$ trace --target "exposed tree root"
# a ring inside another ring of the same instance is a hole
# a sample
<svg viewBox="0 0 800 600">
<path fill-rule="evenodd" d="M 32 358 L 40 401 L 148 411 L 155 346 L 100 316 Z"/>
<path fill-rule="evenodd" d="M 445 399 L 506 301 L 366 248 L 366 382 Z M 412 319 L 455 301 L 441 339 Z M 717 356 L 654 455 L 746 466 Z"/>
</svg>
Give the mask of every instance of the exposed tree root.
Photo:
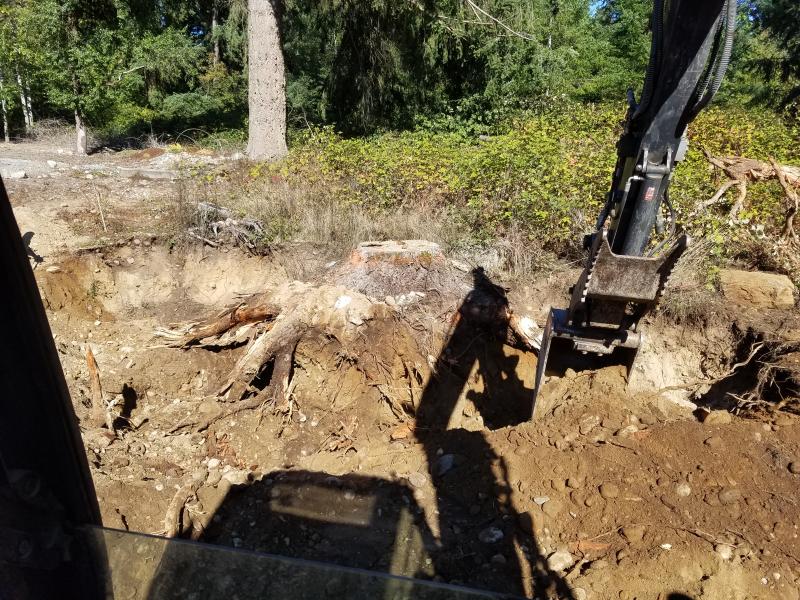
<svg viewBox="0 0 800 600">
<path fill-rule="evenodd" d="M 207 476 L 207 470 L 201 469 L 193 474 L 192 478 L 177 491 L 169 505 L 164 520 L 164 536 L 172 538 L 188 530 L 191 525 L 191 519 L 185 509 L 187 504 L 192 498 L 196 499 L 196 495 L 199 488 L 205 483 Z"/>
<path fill-rule="evenodd" d="M 800 201 L 797 190 L 800 186 L 800 167 L 779 164 L 772 159 L 768 162 L 742 157 L 714 157 L 704 149 L 703 151 L 709 163 L 718 168 L 729 178 L 711 198 L 702 203 L 695 209 L 694 214 L 698 214 L 704 210 L 720 202 L 728 190 L 736 185 L 739 189 L 739 194 L 729 210 L 729 218 L 736 219 L 745 205 L 748 183 L 772 179 L 777 179 L 782 187 L 786 196 L 787 202 L 785 221 L 782 233 L 784 239 L 797 240 L 797 235 L 794 229 L 794 219 L 799 207 Z"/>
<path fill-rule="evenodd" d="M 540 330 L 532 320 L 514 316 L 509 309 L 504 290 L 488 283 L 472 291 L 460 306 L 455 306 L 441 318 L 428 319 L 423 325 L 415 319 L 413 309 L 389 305 L 343 287 L 294 282 L 251 297 L 209 319 L 171 330 L 159 330 L 157 334 L 167 338 L 172 346 L 228 347 L 247 342 L 234 366 L 210 397 L 218 403 L 212 414 L 198 414 L 174 426 L 172 433 L 189 429 L 200 431 L 241 412 L 267 408 L 289 420 L 305 417 L 296 407 L 302 406 L 305 413 L 326 414 L 345 411 L 355 401 L 368 412 L 360 412 L 358 422 L 368 427 L 412 419 L 432 378 L 451 375 L 437 371 L 469 370 L 472 365 L 462 365 L 464 352 L 471 356 L 489 340 L 526 350 L 538 349 Z M 459 349 L 437 361 L 452 330 L 475 329 L 475 347 Z"/>
</svg>

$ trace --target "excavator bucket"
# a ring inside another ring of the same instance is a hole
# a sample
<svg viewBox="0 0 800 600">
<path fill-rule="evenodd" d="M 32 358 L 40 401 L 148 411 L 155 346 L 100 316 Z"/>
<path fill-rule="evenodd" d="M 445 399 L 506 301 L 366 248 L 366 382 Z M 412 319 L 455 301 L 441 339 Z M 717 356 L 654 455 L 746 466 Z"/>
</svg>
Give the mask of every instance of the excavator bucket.
<svg viewBox="0 0 800 600">
<path fill-rule="evenodd" d="M 586 266 L 573 292 L 569 309 L 551 309 L 543 333 L 538 359 L 533 402 L 534 418 L 548 411 L 548 406 L 536 406 L 546 375 L 563 374 L 569 368 L 578 371 L 612 365 L 624 365 L 629 382 L 637 354 L 643 343 L 643 336 L 637 329 L 638 321 L 657 305 L 675 265 L 688 246 L 688 236 L 682 235 L 668 251 L 657 257 L 637 257 L 613 254 L 609 245 L 606 231 L 601 231 L 595 237 Z"/>
</svg>

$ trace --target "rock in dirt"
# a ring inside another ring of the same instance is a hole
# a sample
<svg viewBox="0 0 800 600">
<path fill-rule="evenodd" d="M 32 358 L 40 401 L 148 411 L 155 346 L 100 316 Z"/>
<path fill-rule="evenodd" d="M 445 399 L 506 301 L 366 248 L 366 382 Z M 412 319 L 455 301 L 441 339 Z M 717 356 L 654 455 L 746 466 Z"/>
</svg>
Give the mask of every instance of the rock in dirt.
<svg viewBox="0 0 800 600">
<path fill-rule="evenodd" d="M 720 273 L 720 286 L 725 297 L 738 305 L 759 308 L 768 308 L 789 309 L 794 308 L 796 287 L 787 276 L 775 273 L 755 272 L 727 269 L 722 269 Z"/>
<path fill-rule="evenodd" d="M 46 268 L 46 272 L 49 273 L 57 273 L 61 271 L 60 267 L 56 265 L 53 265 Z"/>
<path fill-rule="evenodd" d="M 554 500 L 549 500 L 543 504 L 542 509 L 545 514 L 549 516 L 553 517 L 557 515 L 561 512 L 563 507 L 560 501 Z"/>
<path fill-rule="evenodd" d="M 691 495 L 692 490 L 689 484 L 685 482 L 681 482 L 683 483 L 678 484 L 676 488 L 676 492 L 677 496 L 684 498 Z"/>
<path fill-rule="evenodd" d="M 626 539 L 630 543 L 636 543 L 640 542 L 643 538 L 645 533 L 645 527 L 641 525 L 629 525 L 631 526 L 626 526 L 621 529 L 621 533 Z"/>
<path fill-rule="evenodd" d="M 615 432 L 615 437 L 625 438 L 629 437 L 638 432 L 639 428 L 634 424 L 630 424 L 625 427 L 620 429 Z"/>
<path fill-rule="evenodd" d="M 414 472 L 409 475 L 408 480 L 413 486 L 417 488 L 423 487 L 428 483 L 428 478 L 423 474 L 419 472 Z"/>
<path fill-rule="evenodd" d="M 714 549 L 717 554 L 724 560 L 730 560 L 733 554 L 733 549 L 730 545 L 724 544 L 717 544 Z"/>
<path fill-rule="evenodd" d="M 726 425 L 732 423 L 732 416 L 729 412 L 722 410 L 715 410 L 713 411 L 700 413 L 700 419 L 703 424 L 708 425 Z"/>
<path fill-rule="evenodd" d="M 591 415 L 584 415 L 580 420 L 579 426 L 579 430 L 581 435 L 587 435 L 594 429 L 599 425 L 601 420 L 599 416 L 589 414 Z"/>
<path fill-rule="evenodd" d="M 563 550 L 554 552 L 548 556 L 547 561 L 548 568 L 552 571 L 557 572 L 563 572 L 574 564 L 574 559 L 570 553 Z"/>
<path fill-rule="evenodd" d="M 504 534 L 502 530 L 496 527 L 487 527 L 479 532 L 478 536 L 478 540 L 482 543 L 487 544 L 492 544 L 496 543 L 500 541 L 504 538 Z"/>
<path fill-rule="evenodd" d="M 28 177 L 26 172 L 22 170 L 18 170 L 20 171 L 13 171 L 8 173 L 7 176 L 8 179 L 25 179 Z"/>
<path fill-rule="evenodd" d="M 546 503 L 550 500 L 549 496 L 538 496 L 533 498 L 534 503 L 540 506 L 544 505 Z"/>
<path fill-rule="evenodd" d="M 436 467 L 436 471 L 439 476 L 442 476 L 451 471 L 458 465 L 459 461 L 457 456 L 453 454 L 444 454 L 437 460 Z"/>
<path fill-rule="evenodd" d="M 788 468 L 789 472 L 793 474 L 800 474 L 800 462 L 796 461 L 789 463 Z"/>
<path fill-rule="evenodd" d="M 610 483 L 605 483 L 599 486 L 599 491 L 601 496 L 605 499 L 610 499 L 617 498 L 620 492 L 619 488 L 616 484 L 608 482 Z"/>
<path fill-rule="evenodd" d="M 718 495 L 720 503 L 724 505 L 730 505 L 736 503 L 741 497 L 741 492 L 737 488 L 727 487 L 720 491 L 719 495 Z"/>
</svg>

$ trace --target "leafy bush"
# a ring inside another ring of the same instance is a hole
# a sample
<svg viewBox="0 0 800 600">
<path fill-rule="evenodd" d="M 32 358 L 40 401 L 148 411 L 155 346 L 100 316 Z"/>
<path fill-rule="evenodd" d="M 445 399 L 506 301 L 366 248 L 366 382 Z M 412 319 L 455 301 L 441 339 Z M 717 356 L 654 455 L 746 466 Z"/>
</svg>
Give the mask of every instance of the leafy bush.
<svg viewBox="0 0 800 600">
<path fill-rule="evenodd" d="M 377 213 L 402 207 L 423 211 L 449 210 L 465 232 L 465 242 L 488 242 L 506 236 L 513 226 L 517 237 L 563 257 L 579 257 L 581 234 L 590 230 L 603 202 L 615 161 L 615 142 L 620 133 L 625 109 L 622 105 L 573 104 L 561 110 L 530 114 L 517 118 L 502 135 L 477 137 L 461 132 L 438 132 L 427 130 L 384 134 L 363 138 L 343 138 L 327 127 L 307 130 L 296 139 L 289 157 L 284 162 L 254 169 L 252 176 L 268 173 L 293 185 L 319 185 L 344 205 L 356 204 Z M 800 161 L 796 143 L 798 128 L 768 110 L 714 109 L 704 112 L 689 130 L 692 144 L 685 162 L 678 166 L 671 197 L 682 220 L 691 233 L 706 236 L 729 230 L 726 206 L 691 217 L 697 203 L 710 197 L 723 181 L 712 171 L 701 150 L 705 149 L 715 156 L 733 154 L 766 160 L 771 157 L 787 163 Z M 744 225 L 759 223 L 772 232 L 782 225 L 782 193 L 779 187 L 769 182 L 750 185 Z"/>
</svg>

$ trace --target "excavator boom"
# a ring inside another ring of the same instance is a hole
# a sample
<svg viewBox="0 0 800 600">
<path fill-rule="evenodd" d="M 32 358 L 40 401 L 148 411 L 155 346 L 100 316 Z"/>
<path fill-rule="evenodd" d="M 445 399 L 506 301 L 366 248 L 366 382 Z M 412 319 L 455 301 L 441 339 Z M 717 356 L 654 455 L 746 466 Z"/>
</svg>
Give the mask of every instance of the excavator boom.
<svg viewBox="0 0 800 600">
<path fill-rule="evenodd" d="M 583 240 L 588 254 L 584 269 L 573 291 L 568 309 L 551 309 L 545 328 L 539 356 L 534 394 L 534 415 L 538 412 L 535 404 L 546 373 L 551 368 L 550 357 L 558 356 L 560 367 L 570 362 L 579 367 L 588 362 L 620 362 L 627 367 L 629 377 L 643 338 L 638 326 L 641 319 L 657 305 L 673 269 L 690 242 L 686 235 L 677 235 L 676 215 L 669 200 L 669 188 L 676 165 L 684 159 L 688 145 L 687 126 L 711 100 L 719 89 L 730 60 L 736 17 L 736 0 L 655 0 L 651 22 L 652 38 L 650 59 L 640 101 L 636 102 L 632 91 L 628 92 L 628 110 L 624 131 L 617 145 L 618 156 L 610 190 L 593 232 Z M 669 212 L 670 230 L 665 231 L 663 208 Z M 663 238 L 658 244 L 651 243 L 655 232 Z"/>
</svg>

